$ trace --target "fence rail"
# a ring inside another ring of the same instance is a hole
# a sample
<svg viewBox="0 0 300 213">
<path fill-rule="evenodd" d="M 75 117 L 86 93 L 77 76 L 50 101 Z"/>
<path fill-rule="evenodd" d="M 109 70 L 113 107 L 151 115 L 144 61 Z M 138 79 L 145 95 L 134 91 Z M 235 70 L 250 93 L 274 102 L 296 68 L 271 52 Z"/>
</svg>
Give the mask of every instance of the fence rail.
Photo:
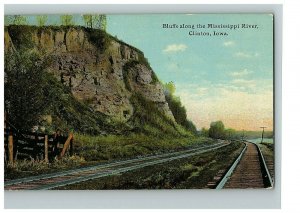
<svg viewBox="0 0 300 213">
<path fill-rule="evenodd" d="M 42 159 L 48 162 L 53 160 L 56 156 L 60 158 L 64 156 L 67 152 L 71 155 L 73 155 L 73 136 L 72 132 L 67 135 L 62 135 L 58 132 L 54 134 L 47 134 L 35 133 L 31 132 L 19 131 L 6 125 L 7 128 L 4 129 L 4 137 L 5 163 L 13 164 L 15 160 L 27 158 Z"/>
</svg>

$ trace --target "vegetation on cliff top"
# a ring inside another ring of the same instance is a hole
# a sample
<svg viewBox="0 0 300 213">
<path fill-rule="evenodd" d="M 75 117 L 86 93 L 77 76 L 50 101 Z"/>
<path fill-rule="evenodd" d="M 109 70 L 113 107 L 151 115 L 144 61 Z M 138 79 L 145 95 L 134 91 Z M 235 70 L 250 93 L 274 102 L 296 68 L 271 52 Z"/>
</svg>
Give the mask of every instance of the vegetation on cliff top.
<svg viewBox="0 0 300 213">
<path fill-rule="evenodd" d="M 47 72 L 47 67 L 51 61 L 51 57 L 45 56 L 43 51 L 33 51 L 34 45 L 31 34 L 35 31 L 40 34 L 42 31 L 57 30 L 68 30 L 75 27 L 67 26 L 50 26 L 44 27 L 11 25 L 6 27 L 16 51 L 8 53 L 6 53 L 5 71 L 7 80 L 5 84 L 6 92 L 5 100 L 6 104 L 6 111 L 9 119 L 13 124 L 21 129 L 30 129 L 35 125 L 45 128 L 46 132 L 52 132 L 59 128 L 66 131 L 74 130 L 79 133 L 92 135 L 107 134 L 118 134 L 141 133 L 150 135 L 156 137 L 164 137 L 168 136 L 177 137 L 186 137 L 194 135 L 191 130 L 182 125 L 186 116 L 176 123 L 171 120 L 159 110 L 155 104 L 138 94 L 132 91 L 131 102 L 134 108 L 134 113 L 131 119 L 126 123 L 117 123 L 109 121 L 108 117 L 101 113 L 94 111 L 87 102 L 77 100 L 72 94 L 70 88 L 58 81 L 52 74 Z M 85 31 L 93 44 L 103 50 L 107 48 L 112 38 L 115 39 L 105 32 L 98 29 L 93 29 L 81 27 L 76 27 Z M 131 67 L 137 64 L 143 64 L 152 70 L 149 64 L 141 51 L 138 51 L 138 60 L 130 60 L 124 67 L 123 71 L 125 84 L 126 84 L 126 72 Z M 23 107 L 21 111 L 34 106 L 38 107 L 30 113 L 17 114 L 18 108 Z M 48 63 L 40 67 L 32 66 L 38 61 L 42 61 L 46 58 Z M 40 101 L 43 107 L 36 105 L 33 98 L 27 95 L 30 94 Z M 152 71 L 152 83 L 158 82 L 158 79 L 154 72 Z M 23 103 L 15 103 L 14 100 L 19 100 Z M 25 120 L 30 120 L 30 124 L 26 124 Z M 27 59 L 35 56 L 35 60 Z M 24 80 L 20 78 L 20 74 L 23 75 Z M 34 96 L 37 92 L 42 94 Z M 15 66 L 22 63 L 21 67 Z M 23 81 L 19 85 L 18 81 Z M 31 81 L 36 83 L 31 85 Z M 18 96 L 22 95 L 22 100 Z M 20 93 L 21 89 L 24 92 Z"/>
<path fill-rule="evenodd" d="M 169 83 L 164 84 L 164 87 L 166 100 L 168 103 L 170 109 L 177 123 L 182 126 L 187 130 L 195 134 L 197 131 L 196 127 L 195 126 L 192 122 L 193 121 L 188 120 L 187 115 L 186 108 L 183 106 L 179 97 L 175 96 L 175 92 L 176 88 L 174 83 L 173 82 L 169 82 Z"/>
</svg>

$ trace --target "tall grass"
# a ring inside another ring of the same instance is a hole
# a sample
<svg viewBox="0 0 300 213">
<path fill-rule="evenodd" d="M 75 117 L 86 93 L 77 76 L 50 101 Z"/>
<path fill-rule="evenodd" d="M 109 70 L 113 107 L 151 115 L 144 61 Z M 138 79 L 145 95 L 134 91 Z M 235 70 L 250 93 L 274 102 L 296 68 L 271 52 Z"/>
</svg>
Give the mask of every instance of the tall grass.
<svg viewBox="0 0 300 213">
<path fill-rule="evenodd" d="M 181 138 L 174 138 L 170 137 L 160 138 L 155 137 L 146 135 L 142 133 L 138 134 L 122 135 L 94 136 L 79 134 L 78 133 L 74 135 L 75 141 L 74 145 L 75 151 L 87 161 L 101 161 L 124 158 L 130 158 L 144 155 L 157 154 L 165 152 L 180 150 L 184 149 L 189 147 L 196 146 L 202 143 L 212 143 L 213 140 L 206 138 L 195 137 Z"/>
<path fill-rule="evenodd" d="M 155 102 L 148 100 L 140 94 L 135 93 L 131 96 L 130 101 L 134 107 L 134 112 L 132 117 L 128 120 L 134 124 L 134 125 L 139 127 L 140 131 L 147 135 L 151 135 L 155 137 L 165 138 L 166 137 L 178 138 L 179 137 L 190 137 L 194 135 L 185 129 L 170 118 L 163 112 L 158 108 Z"/>
<path fill-rule="evenodd" d="M 77 155 L 72 155 L 74 156 L 65 156 L 64 158 L 60 159 L 55 159 L 53 162 L 49 163 L 43 160 L 39 160 L 31 158 L 32 159 L 27 159 L 19 160 L 15 161 L 13 165 L 9 164 L 4 167 L 5 172 L 4 172 L 6 180 L 7 179 L 11 179 L 20 178 L 28 176 L 37 175 L 47 173 L 49 172 L 60 171 L 76 167 L 84 165 L 88 164 L 87 163 L 84 158 Z"/>
</svg>

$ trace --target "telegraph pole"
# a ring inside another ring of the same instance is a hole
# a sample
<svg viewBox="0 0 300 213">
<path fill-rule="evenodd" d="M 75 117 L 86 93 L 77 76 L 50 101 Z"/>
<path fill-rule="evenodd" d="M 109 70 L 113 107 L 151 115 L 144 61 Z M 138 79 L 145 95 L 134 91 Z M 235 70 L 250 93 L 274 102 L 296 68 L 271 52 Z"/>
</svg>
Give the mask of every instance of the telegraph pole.
<svg viewBox="0 0 300 213">
<path fill-rule="evenodd" d="M 264 135 L 264 129 L 268 127 L 259 127 L 263 129 L 262 132 L 262 138 L 261 143 L 263 143 Z"/>
<path fill-rule="evenodd" d="M 244 141 L 245 134 L 245 130 L 243 129 L 242 141 Z"/>
</svg>

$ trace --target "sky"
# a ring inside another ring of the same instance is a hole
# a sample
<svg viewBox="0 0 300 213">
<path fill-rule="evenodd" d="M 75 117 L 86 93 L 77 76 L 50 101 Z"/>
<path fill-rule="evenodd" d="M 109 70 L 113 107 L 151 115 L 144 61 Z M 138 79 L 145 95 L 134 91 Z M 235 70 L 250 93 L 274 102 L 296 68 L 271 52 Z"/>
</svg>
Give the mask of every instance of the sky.
<svg viewBox="0 0 300 213">
<path fill-rule="evenodd" d="M 237 130 L 261 130 L 260 126 L 266 126 L 268 131 L 273 129 L 273 16 L 268 14 L 157 14 L 155 15 L 107 15 L 107 32 L 142 51 L 160 80 L 164 83 L 174 82 L 176 89 L 175 95 L 179 96 L 187 111 L 187 116 L 199 130 L 203 127 L 208 128 L 212 121 L 222 120 L 226 128 L 233 128 Z M 237 29 L 219 28 L 209 29 L 208 24 L 239 25 Z M 48 24 L 59 24 L 59 16 L 48 17 Z M 257 25 L 257 28 L 243 28 L 241 24 Z M 84 24 L 78 14 L 74 19 L 76 23 Z M 214 36 L 214 32 L 227 32 L 227 35 Z M 212 34 L 210 35 L 188 35 L 193 32 Z M 29 22 L 34 23 L 34 16 L 28 16 Z M 168 28 L 163 28 L 164 24 L 169 24 Z"/>
<path fill-rule="evenodd" d="M 159 78 L 163 83 L 173 81 L 176 87 L 176 94 L 181 100 L 187 111 L 188 118 L 194 122 L 198 129 L 204 127 L 208 128 L 212 121 L 222 120 L 225 126 L 239 130 L 260 130 L 260 126 L 266 126 L 268 130 L 273 130 L 273 16 L 269 14 L 185 14 L 176 15 L 114 15 L 108 16 L 107 30 L 110 34 L 115 35 L 120 39 L 142 50 Z M 207 28 L 208 24 L 239 25 L 237 29 L 220 28 L 216 29 Z M 189 31 L 207 32 L 213 36 L 202 36 L 189 35 Z M 228 36 L 214 36 L 212 31 L 227 32 Z M 178 28 L 163 28 L 163 24 L 178 25 Z M 257 28 L 242 28 L 242 24 L 257 25 Z M 195 28 L 198 23 L 203 28 Z M 180 28 L 181 24 L 187 25 Z M 194 25 L 194 30 L 190 28 Z"/>
</svg>

